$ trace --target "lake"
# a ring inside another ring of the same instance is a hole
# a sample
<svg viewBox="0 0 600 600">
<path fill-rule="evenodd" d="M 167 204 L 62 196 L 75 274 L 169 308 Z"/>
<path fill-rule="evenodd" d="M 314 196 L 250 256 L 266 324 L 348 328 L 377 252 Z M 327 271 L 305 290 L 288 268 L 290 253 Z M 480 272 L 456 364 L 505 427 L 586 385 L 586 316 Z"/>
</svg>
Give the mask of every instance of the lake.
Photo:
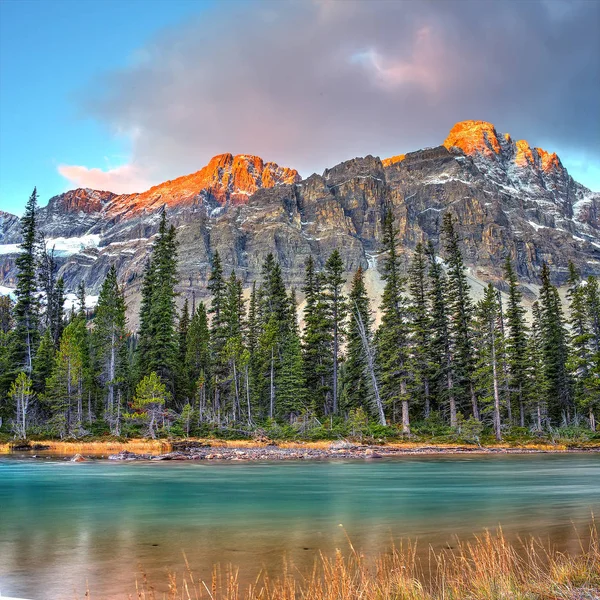
<svg viewBox="0 0 600 600">
<path fill-rule="evenodd" d="M 418 539 L 418 548 L 426 554 L 429 544 L 438 550 L 472 534 L 501 525 L 509 540 L 534 533 L 560 549 L 576 551 L 579 536 L 585 537 L 593 513 L 600 514 L 600 454 L 535 454 L 490 456 L 411 456 L 384 460 L 274 463 L 141 462 L 127 463 L 103 461 L 72 463 L 59 458 L 0 457 L 0 594 L 40 600 L 82 598 L 88 585 L 93 598 L 124 598 L 135 591 L 135 581 L 144 571 L 159 589 L 166 589 L 168 572 L 183 572 L 185 554 L 194 572 L 208 578 L 214 563 L 239 565 L 241 578 L 254 576 L 261 566 L 276 574 L 285 555 L 301 568 L 310 568 L 318 551 L 329 553 L 348 547 L 347 537 L 368 556 L 383 552 L 402 538 Z"/>
</svg>

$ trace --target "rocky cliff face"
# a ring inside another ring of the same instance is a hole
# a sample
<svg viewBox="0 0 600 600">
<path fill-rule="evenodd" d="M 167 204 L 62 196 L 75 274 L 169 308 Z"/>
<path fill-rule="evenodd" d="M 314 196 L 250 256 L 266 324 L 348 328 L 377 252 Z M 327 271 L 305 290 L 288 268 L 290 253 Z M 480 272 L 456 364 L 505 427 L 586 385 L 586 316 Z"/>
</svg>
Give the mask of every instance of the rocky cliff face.
<svg viewBox="0 0 600 600">
<path fill-rule="evenodd" d="M 49 245 L 55 244 L 67 286 L 73 290 L 82 278 L 92 293 L 97 292 L 110 265 L 115 264 L 135 310 L 143 268 L 163 207 L 179 231 L 181 296 L 205 296 L 211 255 L 218 249 L 227 269 L 235 269 L 247 284 L 260 277 L 260 265 L 269 251 L 277 255 L 289 284 L 300 287 L 306 258 L 310 253 L 322 264 L 334 248 L 340 248 L 349 272 L 362 265 L 376 285 L 383 213 L 391 206 L 400 228 L 401 248 L 407 262 L 416 243 L 430 238 L 438 245 L 438 232 L 444 212 L 456 214 L 463 240 L 463 251 L 474 278 L 483 282 L 500 278 L 504 258 L 511 255 L 524 282 L 535 284 L 542 261 L 550 263 L 557 284 L 565 281 L 569 259 L 585 274 L 600 274 L 600 196 L 572 180 L 556 155 L 501 134 L 489 123 L 469 121 L 455 125 L 442 146 L 383 159 L 370 156 L 350 160 L 301 181 L 297 171 L 250 156 L 219 155 L 197 173 L 164 183 L 141 194 L 120 195 L 80 189 L 52 198 L 39 217 Z M 15 286 L 15 246 L 20 240 L 15 218 L 5 213 L 0 214 L 0 269 L 5 287 Z"/>
</svg>

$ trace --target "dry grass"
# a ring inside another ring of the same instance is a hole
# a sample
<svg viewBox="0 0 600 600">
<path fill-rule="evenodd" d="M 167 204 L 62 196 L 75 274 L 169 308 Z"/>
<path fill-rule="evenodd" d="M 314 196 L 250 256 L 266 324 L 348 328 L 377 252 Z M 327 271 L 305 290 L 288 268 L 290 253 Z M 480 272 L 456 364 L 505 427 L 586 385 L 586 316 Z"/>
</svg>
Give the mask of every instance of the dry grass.
<svg viewBox="0 0 600 600">
<path fill-rule="evenodd" d="M 137 439 L 131 439 L 126 441 L 56 441 L 52 440 L 44 441 L 33 441 L 32 444 L 40 444 L 49 448 L 41 452 L 50 454 L 67 455 L 83 454 L 90 455 L 104 455 L 117 453 L 124 450 L 136 453 L 151 454 L 159 454 L 171 451 L 171 444 L 163 440 Z M 11 444 L 2 444 L 0 447 L 0 452 L 8 453 L 11 449 Z"/>
<path fill-rule="evenodd" d="M 456 549 L 437 553 L 430 551 L 427 570 L 418 561 L 414 544 L 403 545 L 373 561 L 368 560 L 353 548 L 349 540 L 350 553 L 345 557 L 340 551 L 333 558 L 320 555 L 311 573 L 302 574 L 289 563 L 280 577 L 271 579 L 266 573 L 260 572 L 252 585 L 240 585 L 236 568 L 221 569 L 216 567 L 210 582 L 196 578 L 189 568 L 183 577 L 171 576 L 168 593 L 158 593 L 145 580 L 138 585 L 137 600 L 154 600 L 161 598 L 172 600 L 598 600 L 600 596 L 600 549 L 597 526 L 592 524 L 590 542 L 576 554 L 566 554 L 553 551 L 534 539 L 518 545 L 508 543 L 501 530 L 493 534 L 487 533 L 468 542 L 458 544 Z"/>
<path fill-rule="evenodd" d="M 65 455 L 84 454 L 97 456 L 117 453 L 125 450 L 136 453 L 155 455 L 172 451 L 172 443 L 167 440 L 139 439 L 120 441 L 111 440 L 105 441 L 50 441 L 31 442 L 50 446 L 46 453 Z M 416 441 L 385 442 L 380 445 L 388 449 L 412 451 L 426 448 L 432 451 L 449 452 L 463 450 L 466 445 L 459 443 L 443 443 Z M 504 443 L 498 443 L 491 446 L 485 446 L 480 449 L 472 446 L 466 447 L 471 453 L 484 452 L 494 449 L 518 451 L 524 450 L 559 452 L 568 450 L 567 446 L 562 444 L 529 443 L 521 444 L 517 446 Z M 209 444 L 215 447 L 242 448 L 261 448 L 267 446 L 266 442 L 249 439 L 235 440 L 220 440 L 204 438 L 190 438 L 190 441 L 197 441 Z M 333 442 L 326 440 L 318 441 L 300 441 L 278 442 L 277 446 L 281 448 L 294 449 L 306 449 L 327 450 L 332 447 Z M 11 443 L 0 443 L 0 453 L 9 453 L 11 449 Z M 581 447 L 597 448 L 599 444 L 591 443 Z"/>
</svg>

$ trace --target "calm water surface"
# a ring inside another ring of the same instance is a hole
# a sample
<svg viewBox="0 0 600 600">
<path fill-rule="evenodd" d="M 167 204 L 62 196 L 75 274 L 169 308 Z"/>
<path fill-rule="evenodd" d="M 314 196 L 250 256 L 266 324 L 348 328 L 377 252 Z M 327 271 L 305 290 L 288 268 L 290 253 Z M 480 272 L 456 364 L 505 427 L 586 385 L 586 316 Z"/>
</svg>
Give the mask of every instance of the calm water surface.
<svg viewBox="0 0 600 600">
<path fill-rule="evenodd" d="M 319 549 L 327 553 L 347 546 L 345 532 L 367 555 L 383 552 L 402 537 L 418 538 L 423 553 L 429 544 L 439 549 L 459 538 L 501 524 L 510 539 L 535 533 L 562 549 L 576 549 L 578 536 L 585 535 L 592 513 L 600 513 L 600 455 L 548 455 L 407 457 L 400 459 L 344 462 L 236 463 L 122 463 L 102 462 L 72 463 L 57 459 L 0 458 L 0 594 L 43 600 L 82 598 L 88 584 L 94 598 L 124 598 L 135 591 L 135 580 L 143 571 L 163 590 L 168 572 L 182 572 L 184 552 L 195 572 L 207 577 L 214 563 L 240 565 L 242 578 L 254 575 L 261 566 L 277 573 L 284 554 L 301 567 L 309 567 Z"/>
</svg>

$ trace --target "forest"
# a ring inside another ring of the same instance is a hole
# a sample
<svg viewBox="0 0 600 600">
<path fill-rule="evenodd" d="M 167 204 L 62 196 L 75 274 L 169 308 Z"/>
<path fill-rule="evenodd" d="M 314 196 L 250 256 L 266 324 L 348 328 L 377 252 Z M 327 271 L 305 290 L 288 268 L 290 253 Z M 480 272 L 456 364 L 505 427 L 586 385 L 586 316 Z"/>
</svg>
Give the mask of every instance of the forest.
<svg viewBox="0 0 600 600">
<path fill-rule="evenodd" d="M 558 430 L 595 432 L 600 404 L 600 288 L 596 277 L 583 278 L 571 264 L 566 299 L 562 300 L 545 263 L 541 270 L 539 298 L 527 312 L 514 263 L 506 258 L 503 282 L 487 286 L 480 301 L 473 300 L 460 247 L 460 228 L 448 212 L 443 219 L 439 257 L 430 241 L 417 244 L 408 271 L 403 273 L 392 212 L 386 214 L 379 263 L 385 285 L 378 306 L 371 305 L 361 267 L 346 281 L 343 256 L 335 249 L 321 269 L 309 256 L 305 266 L 301 312 L 296 291 L 285 286 L 280 265 L 271 253 L 263 263 L 261 280 L 253 283 L 248 298 L 235 271 L 227 272 L 217 252 L 212 257 L 207 301 L 177 303 L 177 235 L 164 213 L 144 271 L 138 332 L 128 328 L 124 293 L 113 265 L 104 281 L 96 307 L 85 307 L 85 286 L 80 283 L 77 306 L 65 307 L 65 288 L 51 250 L 47 249 L 37 223 L 37 195 L 34 189 L 21 222 L 23 236 L 14 302 L 9 296 L 0 296 L 0 433 L 6 437 L 78 439 L 88 436 L 155 437 L 211 436 L 237 438 L 265 435 L 273 438 L 330 439 L 359 434 L 379 439 L 458 435 L 477 441 L 486 436 L 498 441 L 514 435 L 543 436 Z M 375 311 L 381 316 L 375 328 Z"/>
</svg>

